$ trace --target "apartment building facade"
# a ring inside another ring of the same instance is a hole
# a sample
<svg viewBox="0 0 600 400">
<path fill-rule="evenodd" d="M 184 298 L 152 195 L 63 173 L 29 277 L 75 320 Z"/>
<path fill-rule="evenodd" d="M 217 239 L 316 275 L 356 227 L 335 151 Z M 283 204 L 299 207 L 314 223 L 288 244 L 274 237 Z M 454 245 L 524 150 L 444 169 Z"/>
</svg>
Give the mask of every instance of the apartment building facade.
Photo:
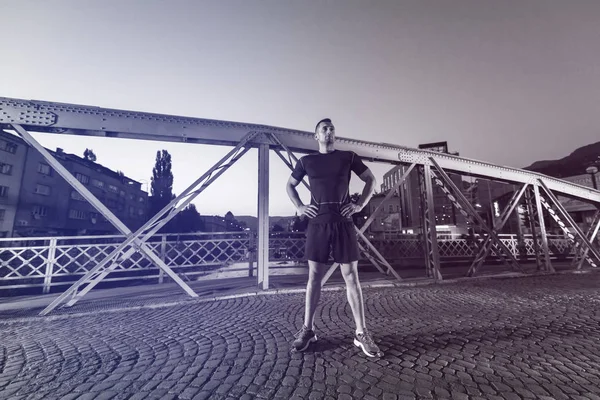
<svg viewBox="0 0 600 400">
<path fill-rule="evenodd" d="M 3 132 L 1 139 L 17 146 L 13 166 L 13 174 L 6 190 L 9 194 L 2 206 L 5 216 L 10 215 L 11 221 L 5 220 L 2 229 L 6 231 L 6 236 L 24 237 L 53 235 L 64 236 L 106 234 L 117 233 L 116 228 L 102 216 L 50 166 L 42 156 L 18 137 Z M 49 152 L 125 224 L 132 230 L 139 228 L 146 220 L 148 212 L 148 194 L 142 190 L 140 183 L 99 164 L 75 155 L 58 150 Z"/>
<path fill-rule="evenodd" d="M 23 145 L 23 141 L 14 136 L 0 130 L 0 237 L 10 237 L 13 233 L 15 218 L 19 203 L 19 199 L 25 162 L 29 148 Z"/>
<path fill-rule="evenodd" d="M 396 190 L 394 188 L 409 167 L 400 165 L 394 167 L 384 174 L 383 181 L 381 185 L 381 193 L 385 194 L 394 189 L 395 203 L 392 207 L 398 207 L 396 212 L 398 215 L 394 217 L 398 222 L 399 226 L 398 230 L 411 231 L 415 231 L 422 223 L 422 210 L 420 184 L 421 185 L 419 176 L 413 169 L 405 181 Z M 466 221 L 464 217 L 454 206 L 440 187 L 434 184 L 433 187 L 433 196 L 435 219 L 436 225 L 441 226 L 450 226 L 466 228 Z M 450 175 L 451 180 L 459 189 L 463 189 L 462 177 L 455 175 Z M 387 211 L 389 212 L 389 204 Z"/>
</svg>

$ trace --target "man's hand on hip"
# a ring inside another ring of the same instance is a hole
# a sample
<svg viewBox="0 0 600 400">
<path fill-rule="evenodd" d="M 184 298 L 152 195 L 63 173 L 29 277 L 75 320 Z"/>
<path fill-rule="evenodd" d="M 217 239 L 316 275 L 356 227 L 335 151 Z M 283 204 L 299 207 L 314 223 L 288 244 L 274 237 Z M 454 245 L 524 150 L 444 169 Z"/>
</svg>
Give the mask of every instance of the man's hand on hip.
<svg viewBox="0 0 600 400">
<path fill-rule="evenodd" d="M 298 209 L 299 214 L 308 216 L 309 218 L 313 218 L 317 216 L 317 213 L 318 209 L 316 205 L 301 205 Z"/>
<path fill-rule="evenodd" d="M 356 213 L 360 212 L 363 209 L 358 204 L 354 203 L 350 203 L 345 205 L 341 208 L 341 212 L 342 216 L 347 217 L 351 216 Z"/>
</svg>

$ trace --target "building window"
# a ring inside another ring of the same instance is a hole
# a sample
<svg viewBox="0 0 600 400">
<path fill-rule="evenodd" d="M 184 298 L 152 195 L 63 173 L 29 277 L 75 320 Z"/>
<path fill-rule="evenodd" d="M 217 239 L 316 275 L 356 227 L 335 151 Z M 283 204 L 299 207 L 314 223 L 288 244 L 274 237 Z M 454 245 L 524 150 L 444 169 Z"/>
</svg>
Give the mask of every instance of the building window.
<svg viewBox="0 0 600 400">
<path fill-rule="evenodd" d="M 98 218 L 98 213 L 94 212 L 90 212 L 90 222 L 94 224 L 95 224 L 98 222 L 99 216 Z"/>
<path fill-rule="evenodd" d="M 8 175 L 12 175 L 12 170 L 13 166 L 11 164 L 1 163 L 0 164 L 0 173 L 3 174 Z"/>
<path fill-rule="evenodd" d="M 120 190 L 120 195 L 121 197 L 125 197 L 125 193 L 126 194 L 124 190 Z"/>
<path fill-rule="evenodd" d="M 107 207 L 112 209 L 117 207 L 117 201 L 113 199 L 106 199 L 105 202 L 105 204 Z"/>
<path fill-rule="evenodd" d="M 35 189 L 34 192 L 34 193 L 46 196 L 49 196 L 51 192 L 51 190 L 50 186 L 43 185 L 41 184 L 37 184 Z"/>
<path fill-rule="evenodd" d="M 119 191 L 117 187 L 118 186 L 112 185 L 108 185 L 108 190 L 114 193 L 118 193 Z"/>
<path fill-rule="evenodd" d="M 138 214 L 139 216 L 143 216 L 144 214 L 144 210 L 142 209 L 138 209 Z"/>
<path fill-rule="evenodd" d="M 78 192 L 74 190 L 71 193 L 71 198 L 75 200 L 82 201 L 86 201 L 86 199 Z"/>
<path fill-rule="evenodd" d="M 0 221 L 4 221 L 5 217 L 6 210 L 4 209 L 0 209 Z"/>
<path fill-rule="evenodd" d="M 86 218 L 86 212 L 80 210 L 76 210 L 73 209 L 69 210 L 69 217 L 70 219 L 74 219 L 85 220 Z"/>
<path fill-rule="evenodd" d="M 89 176 L 80 173 L 76 173 L 76 179 L 83 184 L 88 184 L 89 182 Z"/>
<path fill-rule="evenodd" d="M 5 141 L 0 141 L 0 150 L 2 150 L 10 153 L 15 154 L 18 146 L 16 144 L 7 142 Z"/>
<path fill-rule="evenodd" d="M 141 204 L 142 203 L 144 202 L 144 198 L 140 196 L 138 200 Z"/>
<path fill-rule="evenodd" d="M 48 164 L 42 163 L 40 163 L 39 162 L 37 171 L 42 174 L 50 176 L 51 174 L 51 168 Z"/>
<path fill-rule="evenodd" d="M 47 207 L 45 206 L 37 205 L 35 206 L 34 207 L 32 213 L 34 216 L 38 216 L 43 217 L 47 216 Z"/>
<path fill-rule="evenodd" d="M 9 187 L 5 186 L 0 186 L 0 197 L 7 197 L 8 195 L 8 193 Z"/>
<path fill-rule="evenodd" d="M 131 206 L 129 206 L 129 215 L 131 216 L 135 216 L 135 207 Z"/>
<path fill-rule="evenodd" d="M 92 183 L 93 186 L 100 188 L 104 188 L 104 182 L 97 179 L 92 179 L 91 183 Z"/>
<path fill-rule="evenodd" d="M 388 207 L 389 213 L 393 213 L 393 205 L 390 204 Z"/>
</svg>

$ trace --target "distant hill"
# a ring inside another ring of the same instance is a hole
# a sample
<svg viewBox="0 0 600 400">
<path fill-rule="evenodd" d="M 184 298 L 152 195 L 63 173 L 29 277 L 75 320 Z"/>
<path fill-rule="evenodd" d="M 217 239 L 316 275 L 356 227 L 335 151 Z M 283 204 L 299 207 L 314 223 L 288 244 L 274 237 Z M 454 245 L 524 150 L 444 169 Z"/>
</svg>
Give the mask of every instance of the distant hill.
<svg viewBox="0 0 600 400">
<path fill-rule="evenodd" d="M 276 224 L 281 225 L 285 230 L 292 219 L 293 221 L 294 216 L 270 216 L 269 221 L 270 227 Z M 247 227 L 252 231 L 256 231 L 258 227 L 258 222 L 257 217 L 251 216 L 235 216 L 236 219 L 241 222 L 245 222 Z"/>
<path fill-rule="evenodd" d="M 594 163 L 600 167 L 600 141 L 596 143 L 584 146 L 577 149 L 567 156 L 558 160 L 549 160 L 537 161 L 524 169 L 541 173 L 558 178 L 584 174 L 587 167 Z"/>
</svg>

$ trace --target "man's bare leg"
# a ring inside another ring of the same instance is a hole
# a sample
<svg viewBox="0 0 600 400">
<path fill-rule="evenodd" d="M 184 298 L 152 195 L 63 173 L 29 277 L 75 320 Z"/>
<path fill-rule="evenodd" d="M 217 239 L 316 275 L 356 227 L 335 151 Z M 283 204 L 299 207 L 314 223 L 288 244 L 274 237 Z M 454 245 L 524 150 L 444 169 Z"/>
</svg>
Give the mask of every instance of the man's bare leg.
<svg viewBox="0 0 600 400">
<path fill-rule="evenodd" d="M 313 261 L 308 261 L 309 269 L 309 274 L 307 286 L 305 306 L 305 310 L 304 323 L 307 328 L 314 331 L 314 317 L 317 305 L 319 303 L 322 285 L 322 279 L 328 268 L 327 264 L 320 263 Z"/>
<path fill-rule="evenodd" d="M 341 264 L 341 269 L 342 275 L 346 284 L 346 288 L 347 298 L 352 311 L 356 326 L 356 333 L 353 341 L 354 345 L 360 348 L 368 357 L 381 357 L 383 354 L 370 335 L 367 331 L 365 321 L 365 316 L 363 296 L 358 276 L 357 267 L 358 262 Z"/>
<path fill-rule="evenodd" d="M 358 261 L 342 264 L 340 266 L 342 275 L 346 284 L 346 291 L 347 297 L 354 319 L 356 326 L 356 333 L 364 332 L 365 326 L 365 317 L 363 297 L 358 275 L 357 267 Z"/>
</svg>

